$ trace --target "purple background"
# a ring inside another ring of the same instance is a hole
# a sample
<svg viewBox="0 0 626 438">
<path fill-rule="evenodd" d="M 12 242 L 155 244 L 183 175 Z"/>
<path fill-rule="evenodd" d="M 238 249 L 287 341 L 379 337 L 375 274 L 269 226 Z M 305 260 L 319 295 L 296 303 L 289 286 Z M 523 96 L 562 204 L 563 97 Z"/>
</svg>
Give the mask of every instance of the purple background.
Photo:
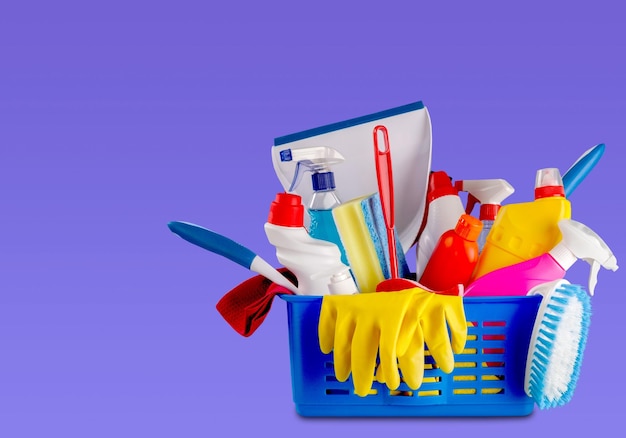
<svg viewBox="0 0 626 438">
<path fill-rule="evenodd" d="M 602 141 L 608 146 L 602 161 L 571 197 L 574 218 L 592 227 L 608 242 L 621 262 L 626 255 L 622 228 L 626 125 L 626 36 L 617 2 L 596 2 L 587 7 L 551 2 L 462 2 L 435 6 L 430 2 L 302 2 L 268 0 L 263 2 L 124 2 L 85 6 L 83 2 L 4 2 L 0 8 L 0 267 L 0 437 L 213 436 L 217 429 L 239 437 L 264 429 L 278 436 L 371 436 L 433 433 L 438 434 L 527 436 L 538 433 L 594 433 L 599 427 L 621 428 L 626 384 L 620 369 L 626 362 L 623 346 L 624 271 L 600 273 L 589 340 L 576 393 L 568 406 L 515 419 L 302 419 L 295 413 L 291 392 L 285 305 L 277 300 L 265 324 L 249 339 L 235 334 L 213 307 L 225 292 L 251 275 L 246 269 L 176 238 L 165 227 L 171 219 L 195 222 L 234 238 L 277 266 L 273 247 L 267 243 L 262 227 L 273 195 L 281 189 L 272 167 L 269 150 L 275 137 L 423 99 L 433 123 L 433 168 L 447 170 L 455 179 L 505 177 L 517 190 L 508 202 L 530 200 L 536 168 L 557 167 L 565 171 L 584 150 Z M 588 267 L 580 261 L 568 274 L 569 281 L 585 284 Z"/>
</svg>

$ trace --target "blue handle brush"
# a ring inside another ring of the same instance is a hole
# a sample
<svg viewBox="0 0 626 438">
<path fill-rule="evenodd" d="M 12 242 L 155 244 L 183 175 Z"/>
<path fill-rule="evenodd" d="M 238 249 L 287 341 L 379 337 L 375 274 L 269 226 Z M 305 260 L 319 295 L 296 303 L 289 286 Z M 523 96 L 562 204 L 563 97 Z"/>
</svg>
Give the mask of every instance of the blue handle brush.
<svg viewBox="0 0 626 438">
<path fill-rule="evenodd" d="M 167 224 L 170 230 L 185 240 L 207 250 L 220 255 L 250 270 L 259 274 L 297 294 L 298 290 L 296 286 L 290 282 L 279 272 L 266 261 L 249 249 L 234 241 L 229 238 L 200 226 L 191 223 L 174 221 Z"/>
<path fill-rule="evenodd" d="M 527 295 L 543 295 L 542 301 L 536 317 L 528 349 L 524 387 L 525 391 L 535 402 L 540 409 L 552 408 L 566 404 L 571 400 L 577 384 L 587 339 L 591 315 L 590 297 L 581 286 L 571 284 L 566 280 L 562 279 L 539 285 L 531 290 Z"/>
<path fill-rule="evenodd" d="M 598 144 L 585 152 L 565 173 L 562 178 L 566 197 L 569 197 L 570 195 L 595 166 L 603 154 L 605 149 L 605 144 Z"/>
</svg>

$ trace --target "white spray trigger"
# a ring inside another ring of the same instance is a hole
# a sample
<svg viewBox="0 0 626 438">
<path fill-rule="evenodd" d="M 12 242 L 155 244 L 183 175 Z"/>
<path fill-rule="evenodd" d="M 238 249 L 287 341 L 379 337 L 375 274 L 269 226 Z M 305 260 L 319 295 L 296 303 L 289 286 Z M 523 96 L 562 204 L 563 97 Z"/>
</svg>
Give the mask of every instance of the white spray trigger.
<svg viewBox="0 0 626 438">
<path fill-rule="evenodd" d="M 481 208 L 479 218 L 482 220 L 491 220 L 495 219 L 498 209 L 504 200 L 514 192 L 514 188 L 505 179 L 485 179 L 481 180 L 459 180 L 455 181 L 455 188 L 460 191 L 469 192 L 466 209 L 466 213 L 470 215 L 476 202 L 481 203 Z"/>
<path fill-rule="evenodd" d="M 615 256 L 613 254 L 606 262 L 601 265 L 598 261 L 590 258 L 582 259 L 591 265 L 589 280 L 589 292 L 591 296 L 593 296 L 595 287 L 597 283 L 597 277 L 599 270 L 601 266 L 612 271 L 617 271 L 618 267 Z"/>
<path fill-rule="evenodd" d="M 609 247 L 599 235 L 585 225 L 577 221 L 570 219 L 561 219 L 558 224 L 562 234 L 562 240 L 558 246 L 564 245 L 575 258 L 585 260 L 590 266 L 589 282 L 588 285 L 590 295 L 594 295 L 595 287 L 597 283 L 597 277 L 600 267 L 614 271 L 618 269 L 616 258 Z M 557 254 L 556 247 L 553 255 Z"/>
<path fill-rule="evenodd" d="M 481 204 L 488 204 L 499 205 L 514 192 L 513 186 L 504 179 L 485 179 L 483 180 L 464 180 L 458 181 L 454 184 L 459 190 L 466 191 L 476 197 Z"/>
<path fill-rule="evenodd" d="M 589 292 L 592 297 L 594 295 L 595 287 L 597 283 L 597 275 L 599 271 L 600 267 L 600 264 L 596 261 L 592 261 L 592 259 L 590 265 L 591 265 L 589 278 L 588 282 L 589 286 Z M 589 258 L 585 260 L 589 263 L 590 262 Z"/>
<path fill-rule="evenodd" d="M 329 171 L 331 165 L 343 162 L 345 159 L 338 151 L 330 147 L 322 146 L 315 146 L 306 148 L 294 149 L 286 149 L 280 152 L 280 160 L 284 162 L 292 161 L 296 162 L 296 166 L 292 182 L 288 191 L 292 192 L 301 180 L 303 173 L 309 170 L 314 173 Z"/>
</svg>

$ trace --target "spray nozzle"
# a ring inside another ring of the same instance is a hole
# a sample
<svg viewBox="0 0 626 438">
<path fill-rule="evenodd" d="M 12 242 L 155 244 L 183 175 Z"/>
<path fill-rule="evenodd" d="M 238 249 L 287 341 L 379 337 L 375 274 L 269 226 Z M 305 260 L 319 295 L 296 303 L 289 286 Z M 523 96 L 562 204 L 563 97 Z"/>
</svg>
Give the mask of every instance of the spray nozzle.
<svg viewBox="0 0 626 438">
<path fill-rule="evenodd" d="M 504 179 L 485 179 L 481 180 L 461 180 L 455 181 L 455 188 L 460 191 L 464 191 L 469 193 L 466 207 L 466 214 L 470 214 L 477 202 L 481 204 L 480 214 L 479 218 L 482 220 L 494 220 L 501 203 L 514 192 L 514 188 Z"/>
<path fill-rule="evenodd" d="M 331 165 L 343 162 L 345 159 L 338 151 L 332 148 L 321 146 L 297 149 L 286 149 L 280 152 L 280 160 L 284 162 L 292 161 L 296 161 L 296 167 L 289 192 L 293 191 L 299 183 L 303 174 L 307 171 L 312 171 L 312 176 L 313 190 L 316 191 L 335 189 L 334 175 L 330 168 Z"/>
<path fill-rule="evenodd" d="M 549 252 L 561 266 L 566 270 L 578 259 L 582 259 L 591 265 L 589 280 L 589 293 L 593 296 L 597 281 L 597 277 L 600 267 L 614 271 L 618 269 L 616 258 L 608 246 L 599 235 L 585 225 L 572 219 L 561 219 L 558 224 L 562 234 L 562 241 Z"/>
</svg>

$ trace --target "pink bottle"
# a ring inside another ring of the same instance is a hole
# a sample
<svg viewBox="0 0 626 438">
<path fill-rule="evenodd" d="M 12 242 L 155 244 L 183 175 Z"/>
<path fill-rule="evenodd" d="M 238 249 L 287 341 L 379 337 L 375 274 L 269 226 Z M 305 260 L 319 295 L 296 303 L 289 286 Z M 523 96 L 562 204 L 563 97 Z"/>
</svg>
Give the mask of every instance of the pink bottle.
<svg viewBox="0 0 626 438">
<path fill-rule="evenodd" d="M 444 290 L 452 288 L 460 284 L 466 286 L 469 281 L 477 262 L 479 254 L 477 240 L 483 226 L 480 220 L 463 213 L 458 220 L 455 228 L 444 232 L 439 239 L 419 281 L 423 285 L 432 290 Z"/>
<path fill-rule="evenodd" d="M 534 287 L 542 283 L 560 279 L 564 277 L 567 270 L 579 259 L 587 261 L 591 266 L 589 281 L 589 293 L 593 295 L 598 273 L 600 266 L 613 271 L 617 269 L 616 258 L 603 240 L 593 231 L 579 222 L 569 219 L 563 219 L 557 222 L 562 235 L 562 240 L 549 252 L 529 260 L 495 270 L 470 283 L 466 290 L 464 296 L 468 297 L 477 296 L 524 296 Z"/>
</svg>

